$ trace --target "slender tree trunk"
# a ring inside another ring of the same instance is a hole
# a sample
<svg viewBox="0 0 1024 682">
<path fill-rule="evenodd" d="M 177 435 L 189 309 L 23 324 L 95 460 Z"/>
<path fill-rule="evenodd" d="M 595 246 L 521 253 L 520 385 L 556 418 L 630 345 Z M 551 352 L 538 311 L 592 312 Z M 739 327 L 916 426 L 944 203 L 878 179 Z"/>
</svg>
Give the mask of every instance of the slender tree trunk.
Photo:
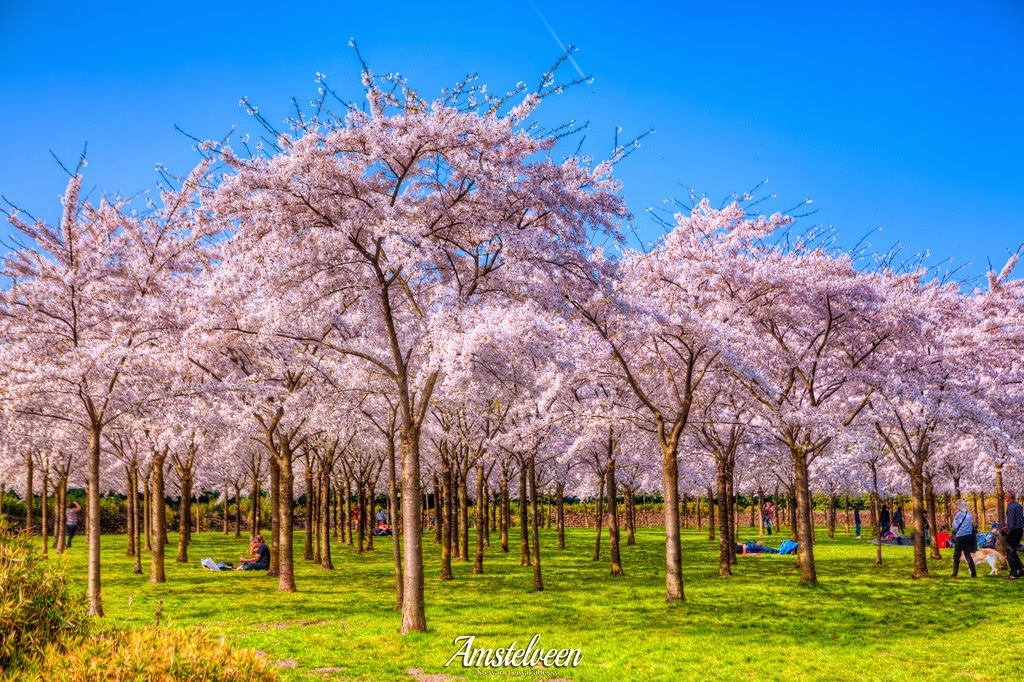
<svg viewBox="0 0 1024 682">
<path fill-rule="evenodd" d="M 544 590 L 542 579 L 539 538 L 537 492 L 536 487 L 535 454 L 528 459 L 528 473 L 530 481 L 530 512 L 532 531 L 532 543 L 533 555 L 532 559 L 533 575 L 533 591 L 540 592 Z"/>
<path fill-rule="evenodd" d="M 475 556 L 473 574 L 483 574 L 484 546 L 485 521 L 484 514 L 484 508 L 486 504 L 484 480 L 484 470 L 482 461 L 478 461 L 476 468 L 477 472 L 477 486 L 475 508 L 475 527 L 476 531 L 475 546 Z"/>
<path fill-rule="evenodd" d="M 354 546 L 354 536 L 352 498 L 351 483 L 350 478 L 346 475 L 344 485 L 345 491 L 344 500 L 345 522 L 343 527 L 343 531 L 345 536 L 345 542 L 347 546 Z"/>
<path fill-rule="evenodd" d="M 827 514 L 828 524 L 828 537 L 833 540 L 835 536 L 835 530 L 837 523 L 837 501 L 835 493 L 830 493 L 828 500 L 828 510 Z"/>
<path fill-rule="evenodd" d="M 877 468 L 873 463 L 871 466 L 872 478 L 871 506 L 872 524 L 876 541 L 876 557 L 875 564 L 879 566 L 883 565 L 882 556 L 882 550 L 880 522 L 880 503 L 878 491 Z"/>
<path fill-rule="evenodd" d="M 719 527 L 719 576 L 732 576 L 731 570 L 732 556 L 728 504 L 729 495 L 727 482 L 726 465 L 723 459 L 719 456 L 717 464 L 717 482 L 719 505 L 718 521 Z"/>
<path fill-rule="evenodd" d="M 982 490 L 978 495 L 978 499 L 980 503 L 980 513 L 981 521 L 978 525 L 979 528 L 986 527 L 988 526 L 987 515 L 986 503 L 985 498 L 985 494 Z"/>
<path fill-rule="evenodd" d="M 389 510 L 392 533 L 393 557 L 395 578 L 396 600 L 396 610 L 401 612 L 403 608 L 404 586 L 400 538 L 402 526 L 399 517 L 398 482 L 396 464 L 396 452 L 393 434 L 388 438 L 389 490 Z M 436 473 L 435 475 L 435 508 L 436 506 Z M 435 512 L 435 527 L 438 525 Z"/>
<path fill-rule="evenodd" d="M 619 531 L 615 466 L 615 460 L 610 458 L 607 468 L 608 505 L 609 521 L 609 529 L 611 564 L 611 575 L 624 575 L 620 554 L 619 539 Z"/>
<path fill-rule="evenodd" d="M 711 487 L 709 486 L 707 491 L 708 507 L 708 541 L 715 541 L 715 514 L 714 493 Z"/>
<path fill-rule="evenodd" d="M 997 521 L 1001 529 L 1005 527 L 1005 506 L 1002 470 L 1002 464 L 998 462 L 995 464 L 996 508 Z M 1006 541 L 1005 536 L 1001 532 L 997 536 L 997 551 L 1004 556 L 1006 555 Z M 979 529 L 984 527 L 979 524 Z"/>
<path fill-rule="evenodd" d="M 306 501 L 305 528 L 303 547 L 303 561 L 312 561 L 315 559 L 313 550 L 314 522 L 314 515 L 315 503 L 313 485 L 313 473 L 311 467 L 305 467 Z"/>
<path fill-rule="evenodd" d="M 443 524 L 439 521 L 439 525 L 443 525 L 443 532 L 441 548 L 441 570 L 439 579 L 443 581 L 452 580 L 453 576 L 451 563 L 453 544 L 453 532 L 454 516 L 452 506 L 452 479 L 450 465 L 444 464 L 442 470 L 443 512 Z"/>
<path fill-rule="evenodd" d="M 944 494 L 944 508 L 945 524 L 949 529 L 952 525 L 952 500 L 950 495 L 948 492 Z M 956 496 L 959 498 L 959 495 Z"/>
<path fill-rule="evenodd" d="M 528 530 L 527 505 L 527 484 L 528 466 L 525 460 L 520 467 L 520 485 L 519 514 L 521 549 L 521 566 L 529 566 L 531 561 L 530 554 Z"/>
<path fill-rule="evenodd" d="M 240 485 L 236 484 L 235 488 L 236 492 L 235 501 L 235 539 L 241 538 L 241 509 L 240 505 L 241 495 Z"/>
<path fill-rule="evenodd" d="M 485 485 L 484 492 L 485 498 L 483 503 L 484 541 L 485 548 L 490 548 L 490 534 L 493 527 L 493 522 L 494 516 L 492 508 L 494 504 L 493 498 L 489 486 Z"/>
<path fill-rule="evenodd" d="M 34 471 L 34 464 L 33 455 L 30 450 L 26 456 L 26 494 L 24 499 L 25 503 L 25 527 L 27 532 L 31 534 L 33 530 L 34 518 L 33 520 L 34 497 L 34 483 L 33 479 Z"/>
<path fill-rule="evenodd" d="M 698 533 L 702 532 L 703 528 L 702 526 L 703 522 L 703 518 L 701 504 L 701 499 L 698 494 L 695 498 L 695 503 L 696 511 L 695 515 L 697 528 Z"/>
<path fill-rule="evenodd" d="M 558 539 L 557 549 L 565 549 L 565 526 L 564 503 L 564 483 L 558 483 L 556 486 L 556 512 Z M 507 551 L 507 536 L 505 550 Z"/>
<path fill-rule="evenodd" d="M 87 534 L 89 544 L 88 551 L 88 585 L 89 615 L 103 617 L 101 582 L 100 476 L 101 425 L 94 423 L 90 429 L 90 440 L 87 475 L 88 509 L 87 517 L 88 521 Z"/>
<path fill-rule="evenodd" d="M 144 482 L 143 497 L 144 517 L 143 521 L 144 525 L 145 545 L 146 551 L 151 552 L 152 548 L 153 509 L 151 489 L 152 485 L 151 480 L 152 474 L 149 475 Z"/>
<path fill-rule="evenodd" d="M 507 554 L 509 551 L 510 503 L 508 481 L 507 473 L 503 470 L 501 475 L 500 494 L 500 527 L 501 551 Z"/>
<path fill-rule="evenodd" d="M 151 566 L 150 583 L 166 583 L 164 560 L 164 550 L 166 542 L 166 508 L 164 502 L 164 483 L 163 466 L 167 451 L 155 453 L 151 471 L 151 488 L 150 497 L 151 507 L 150 520 L 152 529 L 151 536 Z"/>
<path fill-rule="evenodd" d="M 279 482 L 280 487 L 278 496 L 279 506 L 278 529 L 280 562 L 278 592 L 295 592 L 293 535 L 294 527 L 294 507 L 293 502 L 294 478 L 292 454 L 287 443 L 283 443 L 281 447 L 282 455 L 280 463 Z"/>
<path fill-rule="evenodd" d="M 666 602 L 685 601 L 684 586 L 682 577 L 678 475 L 677 443 L 662 444 L 663 457 L 662 466 L 663 479 L 665 536 L 666 566 Z"/>
<path fill-rule="evenodd" d="M 850 498 L 847 493 L 844 497 L 845 530 L 845 534 L 848 535 L 850 534 L 851 517 L 850 508 Z"/>
<path fill-rule="evenodd" d="M 925 477 L 925 499 L 927 516 L 929 521 L 929 532 L 931 549 L 930 556 L 933 559 L 942 559 L 938 541 L 937 509 L 932 476 L 929 475 Z"/>
<path fill-rule="evenodd" d="M 179 502 L 179 525 L 178 548 L 176 562 L 181 563 L 188 563 L 188 556 L 187 552 L 191 519 L 190 503 L 191 495 L 191 476 L 181 476 L 180 481 L 181 494 Z"/>
<path fill-rule="evenodd" d="M 735 548 L 734 540 L 738 535 L 738 514 L 735 509 L 738 505 L 738 496 L 734 491 L 734 484 L 733 465 L 727 461 L 725 475 L 726 473 L 727 490 L 726 503 L 728 506 L 728 512 L 727 516 L 729 533 L 728 532 L 729 541 L 727 547 L 729 552 L 730 562 L 733 566 L 738 563 Z"/>
<path fill-rule="evenodd" d="M 426 631 L 424 599 L 424 584 L 422 542 L 422 528 L 419 502 L 421 493 L 420 475 L 419 430 L 414 433 L 403 432 L 401 442 L 402 501 L 403 543 L 405 567 L 404 572 L 403 604 L 401 632 L 418 631 Z"/>
<path fill-rule="evenodd" d="M 358 480 L 356 484 L 356 506 L 359 516 L 356 520 L 356 553 L 360 554 L 364 553 L 365 547 L 365 521 L 367 513 L 363 480 Z"/>
<path fill-rule="evenodd" d="M 801 446 L 791 448 L 794 464 L 794 481 L 796 497 L 796 528 L 798 548 L 797 555 L 800 574 L 800 582 L 804 584 L 817 582 L 813 543 L 813 536 L 814 532 L 812 499 L 809 488 L 809 477 L 807 453 Z"/>
<path fill-rule="evenodd" d="M 258 511 L 260 504 L 260 499 L 259 484 L 258 480 L 254 478 L 251 491 L 250 528 L 250 539 L 259 534 Z"/>
<path fill-rule="evenodd" d="M 440 493 L 439 478 L 435 470 L 433 474 L 433 487 L 434 491 L 433 495 L 434 503 L 433 511 L 434 521 L 434 540 L 435 544 L 441 544 L 442 540 L 442 524 L 440 504 Z"/>
<path fill-rule="evenodd" d="M 136 575 L 142 575 L 142 551 L 143 535 L 148 536 L 148 531 L 145 519 L 149 512 L 140 508 L 138 486 L 140 471 L 136 465 L 134 472 L 134 482 L 132 490 L 132 496 L 135 501 L 133 506 L 135 514 L 135 528 L 136 538 L 134 543 L 133 572 Z M 148 496 L 143 496 L 143 506 L 148 500 Z M 148 480 L 144 484 L 144 488 L 148 488 Z"/>
<path fill-rule="evenodd" d="M 271 508 L 270 519 L 271 551 L 271 561 L 267 576 L 274 577 L 279 577 L 280 573 L 281 551 L 280 533 L 281 523 L 281 480 L 280 469 L 276 456 L 272 455 L 269 462 L 270 476 L 270 504 Z"/>
<path fill-rule="evenodd" d="M 125 465 L 125 471 L 126 485 L 125 489 L 126 493 L 126 552 L 125 556 L 129 557 L 134 556 L 135 521 L 134 506 L 131 492 L 134 486 L 132 467 Z"/>
<path fill-rule="evenodd" d="M 469 562 L 469 512 L 468 489 L 468 470 L 459 469 L 458 476 L 459 514 L 460 518 L 459 531 L 459 561 Z"/>
<path fill-rule="evenodd" d="M 604 503 L 604 499 L 606 483 L 606 478 L 602 470 L 600 479 L 598 496 L 596 502 L 595 516 L 596 536 L 593 560 L 596 562 L 600 560 L 600 552 L 603 529 Z"/>
<path fill-rule="evenodd" d="M 334 570 L 331 549 L 331 466 L 329 462 L 319 473 L 319 482 L 320 494 L 318 498 L 321 511 L 319 515 L 319 531 L 321 548 L 320 555 L 320 565 L 322 570 Z"/>
<path fill-rule="evenodd" d="M 625 490 L 626 515 L 625 516 L 627 528 L 627 546 L 635 545 L 635 532 L 636 528 L 635 511 L 635 492 L 632 486 L 628 486 Z M 683 518 L 685 518 L 685 498 L 683 504 L 684 511 Z"/>
<path fill-rule="evenodd" d="M 910 470 L 911 488 L 911 495 L 914 531 L 914 569 L 912 578 L 916 579 L 929 577 L 926 560 L 924 527 L 925 515 L 924 492 L 924 480 L 922 468 L 918 467 Z"/>
<path fill-rule="evenodd" d="M 48 523 L 49 519 L 48 510 L 49 484 L 49 464 L 43 468 L 41 507 L 41 519 L 42 549 L 44 557 L 49 557 L 49 551 L 48 544 L 49 540 L 48 534 L 49 532 Z M 0 518 L 3 518 L 2 512 Z"/>
<path fill-rule="evenodd" d="M 366 513 L 362 515 L 367 543 L 366 546 L 367 551 L 374 551 L 374 538 L 373 531 L 375 527 L 375 501 L 376 497 L 375 482 L 368 486 L 366 503 L 367 507 Z M 420 531 L 422 534 L 422 527 Z"/>
</svg>

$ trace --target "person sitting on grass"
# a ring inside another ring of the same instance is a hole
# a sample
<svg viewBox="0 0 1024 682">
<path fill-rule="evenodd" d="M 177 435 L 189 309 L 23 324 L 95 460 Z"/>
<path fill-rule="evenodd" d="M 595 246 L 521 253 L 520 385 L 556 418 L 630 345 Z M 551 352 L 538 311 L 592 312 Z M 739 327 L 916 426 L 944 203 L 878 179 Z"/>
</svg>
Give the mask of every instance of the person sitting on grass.
<svg viewBox="0 0 1024 682">
<path fill-rule="evenodd" d="M 270 570 L 270 551 L 268 547 L 261 536 L 257 535 L 253 540 L 251 544 L 252 557 L 239 557 L 241 564 L 236 570 Z"/>
<path fill-rule="evenodd" d="M 986 549 L 995 549 L 997 546 L 1000 528 L 998 522 L 992 524 L 990 532 L 981 535 L 978 541 L 978 547 Z"/>
</svg>

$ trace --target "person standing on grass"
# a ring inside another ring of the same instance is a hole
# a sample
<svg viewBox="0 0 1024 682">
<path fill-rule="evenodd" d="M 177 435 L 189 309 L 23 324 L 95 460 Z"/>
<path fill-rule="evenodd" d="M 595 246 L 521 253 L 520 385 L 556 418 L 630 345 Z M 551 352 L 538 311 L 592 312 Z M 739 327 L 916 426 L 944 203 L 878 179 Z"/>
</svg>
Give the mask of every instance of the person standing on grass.
<svg viewBox="0 0 1024 682">
<path fill-rule="evenodd" d="M 1006 538 L 1006 553 L 1010 571 L 1009 580 L 1014 580 L 1024 576 L 1024 566 L 1018 554 L 1019 545 L 1024 533 L 1024 510 L 1013 492 L 1007 491 L 1004 496 L 1007 503 L 1005 524 L 1002 531 Z"/>
<path fill-rule="evenodd" d="M 774 515 L 774 509 L 772 503 L 768 502 L 765 507 L 764 514 L 764 526 L 768 536 L 772 536 L 772 531 Z"/>
<path fill-rule="evenodd" d="M 973 526 L 973 518 L 968 509 L 966 501 L 961 498 L 956 501 L 956 514 L 953 521 L 954 556 L 952 578 L 957 578 L 961 554 L 965 556 L 972 578 L 977 577 L 972 554 L 977 551 L 976 536 Z"/>
<path fill-rule="evenodd" d="M 80 517 L 81 507 L 77 502 L 72 501 L 70 505 L 66 510 L 66 541 L 65 546 L 70 548 L 72 540 L 76 532 Z"/>
<path fill-rule="evenodd" d="M 899 530 L 899 535 L 905 535 L 905 528 L 903 510 L 902 505 L 896 507 L 892 517 L 892 522 Z"/>
<path fill-rule="evenodd" d="M 882 503 L 879 515 L 879 526 L 876 533 L 881 536 L 888 532 L 890 527 L 890 515 L 887 503 Z"/>
<path fill-rule="evenodd" d="M 855 531 L 855 535 L 856 539 L 861 539 L 861 525 L 860 508 L 855 506 L 854 513 Z"/>
</svg>

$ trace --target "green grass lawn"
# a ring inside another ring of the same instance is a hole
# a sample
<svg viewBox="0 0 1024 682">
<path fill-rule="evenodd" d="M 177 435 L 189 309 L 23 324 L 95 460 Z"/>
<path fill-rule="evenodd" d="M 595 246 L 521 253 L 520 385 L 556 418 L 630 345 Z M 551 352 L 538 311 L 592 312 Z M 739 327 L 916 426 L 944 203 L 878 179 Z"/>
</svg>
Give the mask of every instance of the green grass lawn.
<svg viewBox="0 0 1024 682">
<path fill-rule="evenodd" d="M 1023 583 L 989 575 L 984 563 L 977 579 L 950 580 L 952 551 L 928 563 L 934 579 L 911 581 L 911 547 L 884 547 L 885 566 L 874 566 L 874 547 L 840 533 L 835 541 L 820 535 L 816 550 L 819 585 L 799 586 L 794 556 L 741 557 L 733 577 L 718 578 L 716 548 L 702 532 L 684 531 L 685 604 L 664 603 L 663 534 L 659 529 L 640 529 L 635 547 L 623 547 L 624 577 L 610 577 L 605 545 L 601 562 L 592 562 L 593 530 L 567 531 L 567 549 L 557 551 L 555 532 L 543 532 L 542 552 L 545 592 L 532 593 L 532 569 L 520 567 L 518 545 L 506 556 L 494 546 L 486 552 L 485 575 L 472 576 L 472 562 L 454 564 L 455 581 L 437 582 L 440 547 L 425 539 L 427 632 L 399 636 L 400 615 L 395 611 L 390 538 L 377 538 L 376 550 L 358 556 L 351 548 L 334 545 L 335 572 L 325 572 L 311 563 L 297 561 L 297 594 L 277 593 L 277 579 L 250 572 L 210 573 L 199 567 L 199 559 L 236 560 L 248 544 L 210 531 L 194 536 L 189 565 L 174 563 L 176 536 L 169 539 L 166 585 L 148 584 L 148 555 L 144 555 L 145 576 L 134 576 L 124 552 L 125 536 L 103 536 L 103 598 L 107 618 L 140 626 L 151 624 L 160 599 L 164 616 L 175 626 L 197 624 L 242 646 L 262 651 L 273 661 L 297 661 L 295 667 L 281 669 L 284 679 L 414 680 L 438 673 L 469 679 L 484 677 L 478 670 L 443 665 L 457 649 L 452 640 L 461 635 L 476 635 L 476 647 L 525 646 L 534 634 L 541 634 L 541 647 L 582 649 L 580 666 L 536 675 L 580 680 L 772 679 L 891 680 L 1022 679 L 1024 662 Z M 69 573 L 85 588 L 85 544 L 77 539 L 69 554 Z M 334 673 L 313 672 L 319 668 L 338 668 Z M 744 540 L 757 534 L 741 528 Z M 302 533 L 295 540 L 301 558 Z"/>
</svg>

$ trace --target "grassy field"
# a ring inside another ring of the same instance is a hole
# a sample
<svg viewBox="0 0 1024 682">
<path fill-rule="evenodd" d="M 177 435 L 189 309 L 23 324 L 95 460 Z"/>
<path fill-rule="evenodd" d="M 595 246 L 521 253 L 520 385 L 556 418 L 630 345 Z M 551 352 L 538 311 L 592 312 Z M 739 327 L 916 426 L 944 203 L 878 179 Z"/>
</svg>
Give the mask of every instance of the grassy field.
<svg viewBox="0 0 1024 682">
<path fill-rule="evenodd" d="M 874 547 L 844 534 L 817 543 L 819 585 L 801 587 L 793 556 L 741 557 L 733 577 L 718 578 L 716 548 L 702 532 L 684 531 L 685 604 L 664 604 L 663 535 L 658 529 L 640 529 L 635 547 L 623 547 L 624 577 L 610 577 L 606 545 L 601 562 L 592 562 L 593 530 L 567 531 L 567 549 L 556 550 L 554 532 L 543 533 L 542 552 L 545 592 L 532 593 L 532 569 L 519 567 L 518 545 L 509 556 L 493 547 L 487 551 L 484 576 L 471 576 L 472 562 L 454 564 L 455 581 L 438 582 L 439 547 L 426 540 L 428 632 L 401 637 L 395 610 L 390 538 L 378 538 L 376 550 L 358 556 L 350 547 L 334 546 L 334 572 L 298 560 L 296 594 L 277 593 L 277 579 L 250 572 L 210 573 L 199 567 L 199 559 L 236 560 L 248 543 L 211 532 L 194 536 L 189 565 L 174 563 L 175 535 L 170 538 L 166 585 L 150 585 L 146 576 L 133 576 L 122 536 L 103 537 L 104 608 L 109 619 L 144 626 L 152 623 L 160 599 L 164 617 L 176 626 L 196 624 L 291 667 L 281 668 L 284 679 L 416 680 L 484 677 L 481 670 L 445 664 L 458 648 L 453 642 L 459 635 L 476 635 L 476 647 L 524 646 L 537 633 L 543 648 L 579 648 L 584 656 L 576 668 L 519 671 L 516 676 L 581 680 L 774 679 L 887 680 L 1022 679 L 1024 584 L 989 575 L 984 563 L 977 579 L 951 580 L 951 550 L 929 564 L 934 579 L 911 581 L 911 547 L 884 547 L 885 565 L 874 566 Z M 77 541 L 69 554 L 69 573 L 85 587 L 85 544 Z M 302 535 L 295 537 L 301 557 Z"/>
</svg>

